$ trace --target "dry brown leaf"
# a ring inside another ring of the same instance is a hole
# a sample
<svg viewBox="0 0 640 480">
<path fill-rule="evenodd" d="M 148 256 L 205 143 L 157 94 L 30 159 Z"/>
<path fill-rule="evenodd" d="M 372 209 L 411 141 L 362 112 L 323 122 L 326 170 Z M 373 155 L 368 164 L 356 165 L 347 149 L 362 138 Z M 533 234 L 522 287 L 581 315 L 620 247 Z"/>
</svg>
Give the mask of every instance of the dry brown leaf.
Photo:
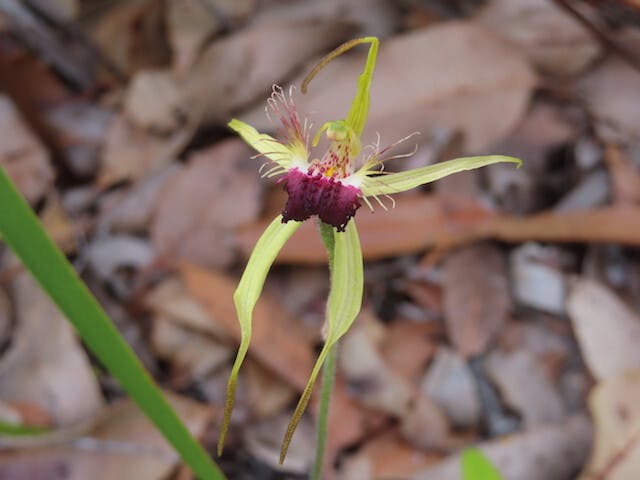
<svg viewBox="0 0 640 480">
<path fill-rule="evenodd" d="M 354 444 L 364 436 L 367 430 L 367 414 L 371 413 L 357 402 L 349 392 L 348 387 L 341 374 L 337 373 L 331 400 L 329 412 L 328 429 L 327 451 L 325 459 L 325 465 L 333 465 L 336 457 L 344 448 Z M 376 412 L 373 415 L 376 421 L 382 422 L 385 419 Z M 317 400 L 314 406 L 314 411 L 317 411 Z"/>
<path fill-rule="evenodd" d="M 578 90 L 587 108 L 597 121 L 596 126 L 600 135 L 608 141 L 625 143 L 631 139 L 640 140 L 640 109 L 636 108 L 640 101 L 640 76 L 634 68 L 621 60 L 613 58 L 601 64 L 588 74 L 582 77 L 578 85 Z"/>
<path fill-rule="evenodd" d="M 635 168 L 626 152 L 619 146 L 609 143 L 605 149 L 605 158 L 608 168 L 612 185 L 613 196 L 613 200 L 619 203 L 636 204 L 640 203 L 640 171 Z"/>
<path fill-rule="evenodd" d="M 229 265 L 234 259 L 235 245 L 230 230 L 247 223 L 255 221 L 260 210 L 259 198 L 261 191 L 258 175 L 251 160 L 248 147 L 239 139 L 232 139 L 192 155 L 187 166 L 167 183 L 160 194 L 150 231 L 153 243 L 159 254 L 183 258 L 203 265 L 217 267 Z"/>
<path fill-rule="evenodd" d="M 526 109 L 535 79 L 530 67 L 520 54 L 491 32 L 473 23 L 448 22 L 436 26 L 392 37 L 382 44 L 371 89 L 371 107 L 364 137 L 365 142 L 375 141 L 375 132 L 380 132 L 383 146 L 418 131 L 425 134 L 435 129 L 460 130 L 464 136 L 464 152 L 485 150 L 514 127 Z M 314 112 L 314 122 L 321 126 L 325 121 L 344 118 L 356 88 L 357 79 L 364 65 L 363 51 L 357 54 L 338 58 L 326 67 L 311 84 L 307 95 L 297 97 L 298 110 L 305 115 Z M 270 129 L 261 107 L 242 117 L 260 130 Z"/>
<path fill-rule="evenodd" d="M 212 371 L 225 364 L 233 355 L 232 348 L 202 333 L 187 329 L 177 324 L 170 318 L 165 318 L 160 315 L 154 319 L 152 334 L 150 339 L 151 345 L 158 356 L 168 361 L 171 369 L 171 377 L 173 386 L 183 388 L 203 378 Z"/>
<path fill-rule="evenodd" d="M 370 440 L 354 455 L 345 460 L 340 473 L 340 480 L 358 480 L 367 479 L 372 480 L 395 479 L 404 479 L 436 463 L 440 457 L 433 454 L 429 454 L 413 447 L 402 438 L 398 431 L 394 429 L 376 437 Z"/>
<path fill-rule="evenodd" d="M 506 352 L 495 350 L 489 354 L 485 362 L 486 371 L 493 383 L 499 390 L 505 403 L 521 415 L 526 429 L 536 426 L 560 422 L 565 416 L 565 408 L 557 388 L 546 375 L 544 368 L 540 361 L 527 351 L 521 350 Z"/>
<path fill-rule="evenodd" d="M 566 278 L 561 268 L 561 251 L 556 247 L 550 246 L 546 247 L 533 243 L 526 243 L 512 250 L 509 258 L 511 279 L 511 287 L 515 301 L 522 305 L 559 315 L 565 314 L 565 302 L 567 293 Z"/>
<path fill-rule="evenodd" d="M 357 400 L 364 405 L 384 412 L 400 419 L 402 433 L 412 444 L 424 448 L 451 446 L 451 440 L 448 423 L 442 411 L 430 398 L 420 393 L 411 382 L 398 375 L 388 366 L 378 350 L 374 337 L 379 336 L 384 339 L 384 331 L 377 332 L 376 320 L 365 310 L 364 317 L 345 336 L 341 344 L 338 357 L 340 368 L 345 377 L 349 389 Z"/>
<path fill-rule="evenodd" d="M 590 31 L 552 2 L 545 0 L 491 0 L 477 17 L 477 21 L 501 33 L 526 53 L 527 57 L 543 72 L 558 75 L 570 75 L 577 74 L 590 64 L 601 52 L 602 48 Z"/>
<path fill-rule="evenodd" d="M 248 16 L 255 7 L 256 0 L 172 0 L 167 3 L 166 19 L 169 39 L 173 55 L 172 61 L 174 69 L 178 76 L 184 76 L 197 59 L 207 41 L 222 29 L 228 27 L 224 23 L 237 22 Z"/>
<path fill-rule="evenodd" d="M 253 418 L 267 418 L 275 415 L 283 411 L 291 404 L 296 394 L 295 390 L 288 384 L 284 382 L 278 377 L 255 361 L 248 359 L 243 374 L 243 378 L 246 385 L 247 393 L 247 399 L 246 403 L 251 410 Z"/>
<path fill-rule="evenodd" d="M 35 0 L 34 3 L 37 7 L 41 8 L 55 18 L 62 18 L 69 21 L 77 19 L 81 9 L 80 0 Z"/>
<path fill-rule="evenodd" d="M 109 408 L 102 416 L 102 420 L 89 432 L 78 438 L 70 439 L 60 446 L 3 453 L 0 457 L 0 477 L 15 480 L 110 480 L 114 479 L 131 480 L 164 480 L 180 461 L 178 455 L 133 402 L 126 400 Z M 196 436 L 201 436 L 214 415 L 211 408 L 188 399 L 167 393 L 168 399 L 189 430 Z"/>
<path fill-rule="evenodd" d="M 64 253 L 69 254 L 75 251 L 77 247 L 77 237 L 80 232 L 76 231 L 74 225 L 61 204 L 58 196 L 51 196 L 40 215 L 40 219 L 48 233 L 58 246 Z"/>
<path fill-rule="evenodd" d="M 444 297 L 444 314 L 449 340 L 465 358 L 483 353 L 504 325 L 511 306 L 506 270 L 506 261 L 500 250 L 488 244 L 482 244 L 464 248 L 450 255 L 445 261 L 443 267 Z"/>
<path fill-rule="evenodd" d="M 395 372 L 411 382 L 415 382 L 423 372 L 425 366 L 435 353 L 436 347 L 434 340 L 430 336 L 434 330 L 433 325 L 427 322 L 423 323 L 413 322 L 409 320 L 398 319 L 390 324 L 380 345 L 380 352 L 385 361 Z"/>
<path fill-rule="evenodd" d="M 498 164 L 482 171 L 487 181 L 488 189 L 494 199 L 498 200 L 500 205 L 506 205 L 510 212 L 521 213 L 538 211 L 546 200 L 540 193 L 548 184 L 547 167 L 550 156 L 564 145 L 575 142 L 579 133 L 579 125 L 568 115 L 566 110 L 547 100 L 535 98 L 525 117 L 515 130 L 490 149 L 492 153 L 510 155 L 524 160 L 522 168 L 516 169 L 510 164 Z"/>
<path fill-rule="evenodd" d="M 234 111 L 245 106 L 263 96 L 265 101 L 272 84 L 283 81 L 297 68 L 311 57 L 333 46 L 343 40 L 350 29 L 343 23 L 334 19 L 330 21 L 319 21 L 264 23 L 249 27 L 215 42 L 204 51 L 185 80 L 183 106 L 185 114 L 201 113 L 206 120 L 226 123 Z"/>
<path fill-rule="evenodd" d="M 567 310 L 585 362 L 596 379 L 601 380 L 613 377 L 627 370 L 640 367 L 640 317 L 620 300 L 613 292 L 603 285 L 593 280 L 579 279 L 573 286 L 567 301 Z"/>
<path fill-rule="evenodd" d="M 304 416 L 298 425 L 295 436 L 283 466 L 279 462 L 281 440 L 284 436 L 290 419 L 286 412 L 275 417 L 252 423 L 245 431 L 244 439 L 246 447 L 253 456 L 275 469 L 285 469 L 289 472 L 304 474 L 308 473 L 311 469 L 314 456 L 315 432 L 313 424 Z"/>
<path fill-rule="evenodd" d="M 351 24 L 357 26 L 358 36 L 376 36 L 380 38 L 385 38 L 397 31 L 401 20 L 400 9 L 395 5 L 384 0 L 324 0 L 320 2 L 313 0 L 295 0 L 280 4 L 274 4 L 268 9 L 261 9 L 254 18 L 254 23 L 263 22 L 273 22 L 285 20 L 296 22 L 306 22 L 315 20 L 334 21 L 338 18 Z"/>
<path fill-rule="evenodd" d="M 55 139 L 56 147 L 63 151 L 63 159 L 74 174 L 83 178 L 93 177 L 99 166 L 100 151 L 106 131 L 113 116 L 113 112 L 106 107 L 86 101 L 73 100 L 75 101 L 60 102 L 53 107 L 46 110 L 44 114 L 47 125 L 52 131 L 50 135 Z"/>
<path fill-rule="evenodd" d="M 163 0 L 143 0 L 135 2 L 121 2 L 105 14 L 98 17 L 96 24 L 91 26 L 91 33 L 98 46 L 117 66 L 123 72 L 132 73 L 138 69 L 159 66 L 168 63 L 170 55 L 169 45 L 165 36 Z"/>
<path fill-rule="evenodd" d="M 148 239 L 124 234 L 98 236 L 88 245 L 85 251 L 88 266 L 98 279 L 106 283 L 116 291 L 116 293 L 124 297 L 130 294 L 133 286 L 131 276 L 125 272 L 132 270 L 139 271 L 150 265 L 154 258 L 154 250 Z"/>
<path fill-rule="evenodd" d="M 305 386 L 314 361 L 312 347 L 304 336 L 298 332 L 294 320 L 276 303 L 267 296 L 263 295 L 256 305 L 253 317 L 253 329 L 249 352 L 256 359 L 294 387 L 301 391 Z M 236 281 L 219 273 L 208 271 L 194 265 L 183 263 L 180 267 L 180 274 L 189 291 L 224 328 L 236 339 L 240 339 L 240 330 L 232 297 L 236 286 Z"/>
<path fill-rule="evenodd" d="M 102 153 L 100 173 L 96 184 L 103 189 L 115 183 L 126 180 L 137 180 L 171 163 L 186 144 L 191 137 L 195 129 L 195 124 L 185 124 L 168 136 L 162 136 L 138 127 L 134 125 L 122 115 L 114 117 L 106 134 L 104 148 Z"/>
<path fill-rule="evenodd" d="M 589 396 L 589 407 L 594 420 L 594 445 L 591 458 L 578 480 L 624 480 L 636 478 L 640 469 L 640 370 L 635 369 L 618 376 L 605 380 L 596 386 Z"/>
<path fill-rule="evenodd" d="M 54 178 L 54 172 L 50 163 L 49 155 L 39 140 L 28 128 L 13 102 L 6 95 L 0 95 L 0 166 L 5 168 L 9 176 L 29 202 L 33 204 L 42 198 L 52 186 Z"/>
<path fill-rule="evenodd" d="M 388 366 L 380 355 L 371 334 L 367 331 L 367 327 L 359 322 L 352 327 L 341 342 L 338 358 L 338 362 L 350 389 L 355 397 L 364 405 L 381 410 L 389 414 L 400 417 L 406 413 L 409 408 L 414 392 L 412 385 L 402 377 L 396 375 Z"/>
<path fill-rule="evenodd" d="M 134 233 L 147 232 L 152 215 L 154 209 L 161 191 L 165 184 L 171 180 L 180 170 L 179 165 L 172 165 L 154 174 L 146 176 L 129 188 L 123 188 L 101 202 L 97 230 L 101 232 L 106 232 L 112 230 Z"/>
<path fill-rule="evenodd" d="M 591 440 L 591 425 L 584 416 L 575 416 L 560 424 L 541 427 L 525 432 L 478 445 L 479 449 L 491 460 L 505 479 L 522 480 L 561 479 L 570 478 L 587 458 Z M 427 469 L 409 477 L 409 480 L 457 480 L 461 478 L 460 455 L 454 455 L 433 468 Z"/>
<path fill-rule="evenodd" d="M 83 420 L 94 415 L 101 409 L 103 402 L 98 383 L 86 354 L 77 340 L 71 326 L 28 273 L 21 273 L 14 282 L 13 290 L 17 316 L 17 321 L 11 345 L 3 355 L 0 362 L 0 397 L 3 401 L 14 402 L 31 402 L 45 410 L 51 417 L 56 425 L 63 426 Z"/>
<path fill-rule="evenodd" d="M 457 428 L 472 428 L 478 426 L 481 414 L 481 404 L 475 379 L 464 358 L 456 351 L 447 347 L 440 347 L 437 352 L 420 386 L 421 390 L 431 397 L 443 410 L 447 415 L 452 425 Z"/>
<path fill-rule="evenodd" d="M 171 277 L 158 284 L 145 296 L 144 301 L 145 306 L 157 314 L 170 319 L 175 323 L 186 328 L 211 335 L 221 340 L 228 341 L 231 337 L 226 328 L 223 327 L 221 322 L 212 317 L 208 311 L 204 308 L 188 290 L 183 280 L 179 278 Z"/>
<path fill-rule="evenodd" d="M 179 85 L 176 81 L 172 72 L 167 70 L 143 70 L 136 73 L 130 81 L 124 99 L 123 110 L 126 117 L 137 127 L 155 131 L 166 134 L 176 130 L 181 125 L 181 115 L 179 111 L 179 104 L 182 93 Z"/>
</svg>

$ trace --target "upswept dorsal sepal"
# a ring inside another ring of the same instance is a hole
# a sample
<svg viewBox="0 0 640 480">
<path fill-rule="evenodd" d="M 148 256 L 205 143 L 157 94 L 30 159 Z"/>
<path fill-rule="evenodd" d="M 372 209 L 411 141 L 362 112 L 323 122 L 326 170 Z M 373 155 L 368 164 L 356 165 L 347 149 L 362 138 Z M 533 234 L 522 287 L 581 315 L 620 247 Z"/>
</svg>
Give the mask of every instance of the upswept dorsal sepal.
<svg viewBox="0 0 640 480">
<path fill-rule="evenodd" d="M 301 88 L 302 92 L 306 93 L 310 82 L 329 62 L 351 49 L 361 44 L 370 44 L 369 51 L 364 69 L 358 79 L 358 88 L 350 109 L 345 120 L 358 137 L 362 134 L 368 116 L 370 96 L 370 87 L 376 62 L 379 44 L 379 40 L 375 37 L 364 37 L 349 41 L 341 45 L 324 57 L 320 61 L 304 79 Z"/>
</svg>

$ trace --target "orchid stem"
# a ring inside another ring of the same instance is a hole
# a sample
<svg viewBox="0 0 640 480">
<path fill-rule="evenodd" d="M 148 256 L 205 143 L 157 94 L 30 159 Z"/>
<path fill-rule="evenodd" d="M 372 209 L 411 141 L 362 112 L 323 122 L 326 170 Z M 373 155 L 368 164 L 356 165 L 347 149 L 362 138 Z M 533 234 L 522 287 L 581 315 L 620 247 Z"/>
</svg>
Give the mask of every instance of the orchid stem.
<svg viewBox="0 0 640 480">
<path fill-rule="evenodd" d="M 323 371 L 321 391 L 319 407 L 317 419 L 317 433 L 316 452 L 314 464 L 311 477 L 312 480 L 320 480 L 325 456 L 328 434 L 328 423 L 330 402 L 332 394 L 335 376 L 336 364 L 336 345 L 330 349 L 323 366 Z M 335 232 L 332 226 L 319 221 L 320 234 L 328 253 L 329 261 L 329 270 L 333 269 L 335 238 L 334 239 Z"/>
<path fill-rule="evenodd" d="M 317 421 L 317 434 L 316 453 L 314 465 L 311 477 L 312 480 L 320 480 L 327 445 L 329 410 L 335 377 L 337 350 L 335 345 L 330 351 L 324 364 L 320 400 Z"/>
</svg>

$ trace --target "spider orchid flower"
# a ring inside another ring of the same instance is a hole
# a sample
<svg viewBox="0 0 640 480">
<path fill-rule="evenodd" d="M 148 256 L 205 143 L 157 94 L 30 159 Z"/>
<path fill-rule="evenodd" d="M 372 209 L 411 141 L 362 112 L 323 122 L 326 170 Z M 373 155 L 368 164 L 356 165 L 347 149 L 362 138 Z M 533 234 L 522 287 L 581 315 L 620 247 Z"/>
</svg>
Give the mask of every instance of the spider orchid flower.
<svg viewBox="0 0 640 480">
<path fill-rule="evenodd" d="M 315 381 L 330 350 L 347 331 L 360 311 L 363 291 L 363 262 L 360 242 L 353 217 L 363 201 L 371 209 L 371 198 L 384 207 L 379 197 L 402 192 L 459 172 L 501 162 L 522 163 L 517 158 L 502 156 L 489 156 L 461 158 L 398 173 L 383 172 L 384 161 L 406 155 L 384 158 L 384 154 L 398 142 L 382 150 L 376 145 L 363 148 L 360 137 L 364 129 L 369 109 L 370 87 L 377 55 L 379 42 L 374 36 L 348 41 L 323 58 L 304 80 L 301 88 L 304 94 L 310 80 L 332 59 L 360 44 L 370 44 L 365 67 L 358 80 L 357 92 L 345 119 L 325 123 L 310 142 L 310 125 L 301 119 L 294 105 L 291 93 L 275 87 L 266 109 L 269 119 L 280 124 L 281 140 L 276 139 L 237 119 L 230 120 L 228 126 L 236 132 L 267 161 L 261 170 L 265 178 L 278 177 L 289 196 L 283 211 L 267 228 L 256 244 L 234 295 L 241 331 L 241 342 L 228 383 L 226 402 L 217 452 L 222 451 L 231 416 L 239 369 L 247 353 L 251 336 L 252 314 L 261 292 L 268 272 L 280 250 L 303 222 L 313 216 L 318 216 L 324 241 L 329 247 L 331 287 L 327 304 L 325 342 L 294 413 L 283 442 L 280 461 L 282 463 L 295 429 L 308 403 Z M 326 136 L 328 147 L 320 157 L 312 157 L 312 149 L 317 146 L 322 133 Z"/>
</svg>

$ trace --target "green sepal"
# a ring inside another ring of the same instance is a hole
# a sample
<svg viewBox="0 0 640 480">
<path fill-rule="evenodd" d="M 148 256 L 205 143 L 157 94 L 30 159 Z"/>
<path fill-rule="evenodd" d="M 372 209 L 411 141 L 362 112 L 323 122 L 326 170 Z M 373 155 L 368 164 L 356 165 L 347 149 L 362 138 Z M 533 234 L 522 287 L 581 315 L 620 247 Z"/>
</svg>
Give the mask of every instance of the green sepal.
<svg viewBox="0 0 640 480">
<path fill-rule="evenodd" d="M 296 159 L 299 161 L 304 160 L 306 163 L 307 157 L 306 149 L 303 144 L 289 145 L 282 144 L 268 134 L 260 133 L 252 126 L 238 119 L 232 119 L 227 125 L 238 134 L 249 145 L 257 151 L 283 168 L 290 168 Z"/>
<path fill-rule="evenodd" d="M 305 93 L 310 82 L 330 61 L 358 45 L 369 43 L 370 46 L 365 67 L 358 79 L 358 88 L 350 109 L 345 120 L 358 138 L 362 134 L 368 116 L 370 99 L 370 87 L 376 62 L 379 45 L 379 40 L 375 37 L 363 37 L 346 42 L 335 49 L 320 60 L 303 81 L 301 91 Z"/>
<path fill-rule="evenodd" d="M 475 169 L 497 163 L 515 163 L 519 167 L 523 164 L 521 160 L 514 157 L 495 155 L 489 156 L 467 157 L 451 160 L 403 172 L 370 176 L 374 172 L 368 171 L 360 187 L 364 196 L 388 195 L 405 191 L 415 188 L 421 185 L 429 183 L 458 172 Z"/>
<path fill-rule="evenodd" d="M 475 448 L 471 448 L 464 451 L 461 458 L 462 476 L 463 480 L 504 480 L 501 474 L 486 456 L 479 450 Z"/>
<path fill-rule="evenodd" d="M 256 243 L 234 295 L 234 299 L 241 331 L 241 340 L 237 355 L 228 381 L 225 406 L 217 450 L 218 456 L 222 454 L 225 439 L 231 419 L 239 370 L 248 351 L 252 328 L 252 314 L 263 288 L 267 274 L 281 249 L 287 241 L 303 223 L 292 221 L 282 224 L 282 216 L 278 215 L 270 224 Z"/>
<path fill-rule="evenodd" d="M 280 461 L 282 465 L 296 428 L 307 406 L 317 377 L 329 353 L 339 339 L 347 332 L 361 309 L 364 279 L 363 274 L 363 261 L 360 241 L 355 223 L 353 218 L 347 225 L 344 233 L 333 232 L 333 256 L 330 269 L 331 283 L 326 312 L 327 324 L 327 338 L 310 375 L 308 382 L 301 396 L 288 426 L 281 449 Z M 325 244 L 331 243 L 325 239 Z"/>
<path fill-rule="evenodd" d="M 356 40 L 360 43 L 371 43 L 364 70 L 358 79 L 358 89 L 346 118 L 347 122 L 358 136 L 362 134 L 368 116 L 370 99 L 370 88 L 377 57 L 379 42 L 376 37 L 367 37 Z"/>
</svg>

